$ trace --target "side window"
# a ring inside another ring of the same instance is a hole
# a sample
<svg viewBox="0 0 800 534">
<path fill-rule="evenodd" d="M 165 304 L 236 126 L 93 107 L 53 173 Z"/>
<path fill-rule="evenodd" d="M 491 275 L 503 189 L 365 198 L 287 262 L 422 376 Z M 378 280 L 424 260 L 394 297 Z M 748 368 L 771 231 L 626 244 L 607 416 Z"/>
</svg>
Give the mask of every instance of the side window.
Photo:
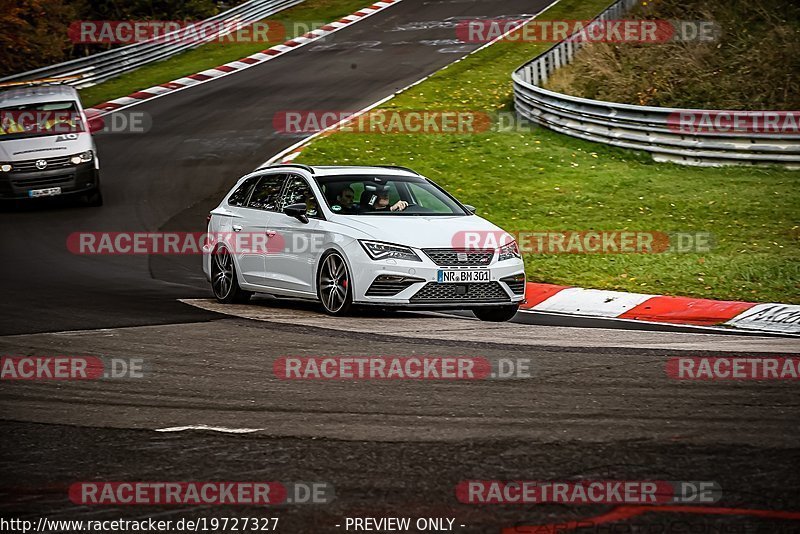
<svg viewBox="0 0 800 534">
<path fill-rule="evenodd" d="M 244 206 L 253 187 L 257 181 L 259 177 L 253 177 L 244 181 L 234 192 L 228 199 L 228 204 L 231 206 Z"/>
<path fill-rule="evenodd" d="M 285 206 L 298 203 L 305 203 L 307 208 L 307 216 L 313 218 L 322 218 L 319 209 L 316 199 L 309 185 L 302 177 L 298 176 L 290 175 L 287 184 L 284 194 L 281 201 L 281 212 Z"/>
<path fill-rule="evenodd" d="M 248 206 L 250 208 L 272 211 L 278 211 L 278 205 L 280 193 L 286 176 L 282 174 L 271 174 L 260 177 L 259 181 L 252 193 Z"/>
</svg>

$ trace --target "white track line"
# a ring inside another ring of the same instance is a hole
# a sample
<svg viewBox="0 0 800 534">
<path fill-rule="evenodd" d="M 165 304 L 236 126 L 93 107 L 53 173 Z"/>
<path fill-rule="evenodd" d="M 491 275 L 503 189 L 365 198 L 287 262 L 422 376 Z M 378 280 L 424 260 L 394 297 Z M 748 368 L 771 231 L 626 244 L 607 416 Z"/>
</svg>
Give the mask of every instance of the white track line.
<svg viewBox="0 0 800 534">
<path fill-rule="evenodd" d="M 187 426 L 174 427 L 155 429 L 156 432 L 177 432 L 197 430 L 204 431 L 209 431 L 234 434 L 245 434 L 268 430 L 264 428 L 238 428 L 216 427 L 204 425 L 191 425 Z"/>
</svg>

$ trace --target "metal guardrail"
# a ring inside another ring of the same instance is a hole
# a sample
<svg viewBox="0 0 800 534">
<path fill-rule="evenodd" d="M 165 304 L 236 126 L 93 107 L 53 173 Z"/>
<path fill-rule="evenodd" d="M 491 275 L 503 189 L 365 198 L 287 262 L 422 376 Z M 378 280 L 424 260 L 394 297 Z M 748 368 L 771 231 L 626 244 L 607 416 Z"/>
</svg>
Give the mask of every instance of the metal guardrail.
<svg viewBox="0 0 800 534">
<path fill-rule="evenodd" d="M 726 133 L 720 132 L 685 132 L 676 127 L 674 119 L 680 113 L 718 113 L 714 111 L 628 105 L 570 96 L 541 88 L 552 73 L 571 62 L 585 42 L 568 38 L 519 68 L 512 75 L 516 111 L 521 117 L 552 130 L 578 138 L 650 153 L 654 160 L 690 165 L 706 166 L 739 164 L 776 164 L 800 169 L 800 135 Z M 618 20 L 636 4 L 638 0 L 619 0 L 596 18 L 592 24 L 600 24 L 608 20 Z"/>
<path fill-rule="evenodd" d="M 187 30 L 177 30 L 157 38 L 124 46 L 88 56 L 10 76 L 0 79 L 0 82 L 21 81 L 45 78 L 71 76 L 81 76 L 81 79 L 68 83 L 78 88 L 88 87 L 151 63 L 163 60 L 190 49 L 195 48 L 230 33 L 289 7 L 300 3 L 304 0 L 250 0 L 240 5 L 197 23 L 199 25 L 215 23 L 219 31 L 210 31 L 201 38 L 181 39 L 181 34 Z"/>
</svg>

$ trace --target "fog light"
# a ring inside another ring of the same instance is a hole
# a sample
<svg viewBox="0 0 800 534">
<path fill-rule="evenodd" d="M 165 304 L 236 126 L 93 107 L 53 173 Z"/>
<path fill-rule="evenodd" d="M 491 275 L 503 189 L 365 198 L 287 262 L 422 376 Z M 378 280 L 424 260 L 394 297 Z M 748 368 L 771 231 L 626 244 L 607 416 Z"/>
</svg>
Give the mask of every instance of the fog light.
<svg viewBox="0 0 800 534">
<path fill-rule="evenodd" d="M 0 166 L 0 170 L 2 170 L 2 172 L 10 172 L 12 169 L 12 165 L 8 164 L 3 164 Z"/>
<path fill-rule="evenodd" d="M 81 163 L 81 157 L 78 155 L 74 156 L 72 156 L 70 160 L 71 163 L 77 165 Z"/>
</svg>

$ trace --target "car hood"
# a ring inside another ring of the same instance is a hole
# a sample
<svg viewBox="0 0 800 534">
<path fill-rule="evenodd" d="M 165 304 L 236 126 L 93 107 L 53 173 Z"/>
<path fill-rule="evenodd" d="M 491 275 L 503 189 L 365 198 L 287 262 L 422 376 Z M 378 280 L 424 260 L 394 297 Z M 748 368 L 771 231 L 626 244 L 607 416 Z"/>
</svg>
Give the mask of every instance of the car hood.
<svg viewBox="0 0 800 534">
<path fill-rule="evenodd" d="M 65 139 L 63 135 L 54 135 L 38 137 L 4 140 L 0 137 L 0 161 L 12 163 L 16 161 L 71 155 L 93 149 L 90 133 L 79 133 L 75 139 Z"/>
<path fill-rule="evenodd" d="M 451 248 L 463 242 L 463 232 L 504 232 L 501 228 L 478 216 L 426 216 L 358 215 L 353 216 L 339 215 L 331 220 L 352 230 L 349 234 L 356 239 L 369 239 L 419 248 Z"/>
</svg>

